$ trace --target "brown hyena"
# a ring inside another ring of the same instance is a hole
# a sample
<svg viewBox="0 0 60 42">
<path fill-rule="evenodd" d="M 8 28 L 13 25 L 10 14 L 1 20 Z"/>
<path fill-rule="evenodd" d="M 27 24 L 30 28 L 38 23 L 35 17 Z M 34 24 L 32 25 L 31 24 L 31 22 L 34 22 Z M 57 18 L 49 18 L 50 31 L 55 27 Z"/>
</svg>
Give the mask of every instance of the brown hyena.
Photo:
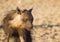
<svg viewBox="0 0 60 42">
<path fill-rule="evenodd" d="M 5 18 L 3 20 L 3 27 L 6 34 L 9 35 L 8 38 L 8 39 L 12 36 L 13 32 L 17 32 L 19 37 L 19 41 L 22 42 L 27 42 L 26 39 L 27 38 L 28 40 L 28 37 L 26 37 L 27 34 L 27 36 L 31 33 L 29 32 L 30 30 L 33 26 L 32 21 L 33 23 L 33 17 L 31 13 L 32 9 L 29 10 L 25 9 L 23 11 L 21 10 L 17 7 L 17 9 L 15 10 L 11 10 L 11 12 L 7 14 Z M 26 31 L 27 30 L 28 33 L 26 33 Z M 25 32 L 26 34 L 25 36 Z M 9 42 L 9 40 L 7 41 Z"/>
</svg>

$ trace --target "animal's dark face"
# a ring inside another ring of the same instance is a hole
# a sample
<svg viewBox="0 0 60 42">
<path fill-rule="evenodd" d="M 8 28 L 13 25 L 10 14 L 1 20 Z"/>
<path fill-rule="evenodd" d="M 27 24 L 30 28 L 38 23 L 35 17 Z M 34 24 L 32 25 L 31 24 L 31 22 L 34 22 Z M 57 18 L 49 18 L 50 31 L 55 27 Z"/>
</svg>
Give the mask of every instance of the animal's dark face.
<svg viewBox="0 0 60 42">
<path fill-rule="evenodd" d="M 15 27 L 25 28 L 28 29 L 33 27 L 32 23 L 33 21 L 33 17 L 31 13 L 32 9 L 28 10 L 24 9 L 22 12 L 18 7 L 15 14 L 14 12 L 13 16 L 12 14 L 11 17 L 13 19 L 9 20 L 9 22 L 10 26 Z"/>
</svg>

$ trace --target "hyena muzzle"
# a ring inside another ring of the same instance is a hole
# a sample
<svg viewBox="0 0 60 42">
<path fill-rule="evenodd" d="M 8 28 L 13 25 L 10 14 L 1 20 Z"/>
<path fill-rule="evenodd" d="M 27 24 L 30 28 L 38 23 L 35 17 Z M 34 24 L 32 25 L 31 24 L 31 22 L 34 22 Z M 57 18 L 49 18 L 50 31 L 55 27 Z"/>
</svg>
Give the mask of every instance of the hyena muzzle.
<svg viewBox="0 0 60 42">
<path fill-rule="evenodd" d="M 12 10 L 6 15 L 6 17 L 3 19 L 3 28 L 5 32 L 7 35 L 10 35 L 8 36 L 8 42 L 9 42 L 9 38 L 12 37 L 12 34 L 14 34 L 14 31 L 15 33 L 18 33 L 18 39 L 19 39 L 19 42 L 27 42 L 26 39 L 28 39 L 28 37 L 27 37 L 30 34 L 30 30 L 32 29 L 33 25 L 32 22 L 33 22 L 33 16 L 32 16 L 32 13 L 31 13 L 32 9 L 27 10 L 27 9 L 21 10 L 17 7 L 17 9 L 16 10 Z M 26 29 L 28 33 L 26 33 Z M 27 36 L 26 35 L 27 35 Z M 28 42 L 29 42 L 29 41 Z"/>
</svg>

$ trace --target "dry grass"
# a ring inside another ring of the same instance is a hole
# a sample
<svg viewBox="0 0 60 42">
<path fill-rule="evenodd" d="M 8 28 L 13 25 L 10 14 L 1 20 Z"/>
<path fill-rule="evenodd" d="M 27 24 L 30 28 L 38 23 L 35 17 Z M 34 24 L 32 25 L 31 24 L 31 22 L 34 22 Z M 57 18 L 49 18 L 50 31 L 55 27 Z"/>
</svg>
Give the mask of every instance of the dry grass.
<svg viewBox="0 0 60 42">
<path fill-rule="evenodd" d="M 51 24 L 53 25 L 60 24 L 60 0 L 0 0 L 0 23 L 1 25 L 3 21 L 2 21 L 7 12 L 11 10 L 16 8 L 17 6 L 21 9 L 23 10 L 24 9 L 28 9 L 33 8 L 33 9 L 32 13 L 34 17 L 34 21 L 33 24 L 36 25 L 42 25 L 40 24 L 44 25 L 42 24 L 48 24 L 46 25 Z M 35 27 L 32 31 L 32 36 L 33 42 L 60 42 L 60 27 L 58 26 L 53 26 L 52 28 L 48 27 L 45 28 L 45 25 L 42 29 L 42 27 Z M 0 39 L 4 38 L 2 37 L 4 36 L 0 36 Z M 0 32 L 2 32 L 1 29 Z M 2 42 L 1 39 L 0 42 Z M 0 35 L 2 35 L 1 33 Z"/>
</svg>

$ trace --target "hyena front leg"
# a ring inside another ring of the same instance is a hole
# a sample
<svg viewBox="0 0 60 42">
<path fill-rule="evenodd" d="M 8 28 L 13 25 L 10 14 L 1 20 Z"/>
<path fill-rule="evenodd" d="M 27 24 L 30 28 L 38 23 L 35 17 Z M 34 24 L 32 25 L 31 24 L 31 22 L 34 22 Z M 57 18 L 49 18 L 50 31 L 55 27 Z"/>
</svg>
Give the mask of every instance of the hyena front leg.
<svg viewBox="0 0 60 42">
<path fill-rule="evenodd" d="M 24 38 L 24 34 L 22 29 L 20 29 L 18 30 L 19 38 L 20 42 L 25 42 Z"/>
<path fill-rule="evenodd" d="M 15 40 L 16 38 L 9 34 L 8 33 L 7 42 L 17 42 Z"/>
<path fill-rule="evenodd" d="M 25 42 L 23 36 L 21 36 L 19 37 L 20 41 L 21 42 Z"/>
<path fill-rule="evenodd" d="M 5 35 L 7 35 L 7 42 L 9 42 L 10 34 L 9 33 Z"/>
</svg>

